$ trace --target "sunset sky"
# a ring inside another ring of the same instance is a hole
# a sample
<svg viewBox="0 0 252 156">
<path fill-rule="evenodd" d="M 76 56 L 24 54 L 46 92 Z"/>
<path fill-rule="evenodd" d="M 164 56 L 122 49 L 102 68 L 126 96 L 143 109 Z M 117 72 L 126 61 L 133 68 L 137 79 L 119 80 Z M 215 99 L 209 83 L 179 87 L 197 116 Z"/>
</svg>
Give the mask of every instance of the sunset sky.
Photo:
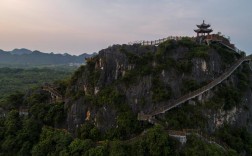
<svg viewBox="0 0 252 156">
<path fill-rule="evenodd" d="M 113 44 L 119 44 L 126 43 L 137 40 L 153 40 L 166 37 L 171 35 L 178 36 L 195 36 L 194 30 L 197 24 L 201 24 L 204 18 L 206 23 L 210 23 L 215 33 L 220 32 L 225 35 L 230 37 L 232 42 L 236 44 L 238 48 L 247 52 L 247 54 L 252 53 L 252 0 L 155 0 L 0 0 L 0 49 L 7 50 L 11 50 L 15 48 L 25 48 L 33 50 L 39 50 L 45 52 L 49 52 L 77 54 L 96 52 Z"/>
</svg>

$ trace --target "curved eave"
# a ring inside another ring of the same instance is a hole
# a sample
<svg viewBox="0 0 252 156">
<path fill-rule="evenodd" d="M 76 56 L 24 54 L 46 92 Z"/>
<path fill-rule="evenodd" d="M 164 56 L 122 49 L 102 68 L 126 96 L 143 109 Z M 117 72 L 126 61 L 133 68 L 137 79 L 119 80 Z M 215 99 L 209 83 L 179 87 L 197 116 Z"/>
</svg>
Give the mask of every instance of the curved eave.
<svg viewBox="0 0 252 156">
<path fill-rule="evenodd" d="M 196 29 L 198 30 L 193 30 L 197 33 L 210 33 L 214 30 L 210 29 L 204 30 L 200 29 Z"/>
<path fill-rule="evenodd" d="M 199 28 L 208 28 L 212 25 L 208 24 L 203 24 L 199 25 L 195 25 Z"/>
</svg>

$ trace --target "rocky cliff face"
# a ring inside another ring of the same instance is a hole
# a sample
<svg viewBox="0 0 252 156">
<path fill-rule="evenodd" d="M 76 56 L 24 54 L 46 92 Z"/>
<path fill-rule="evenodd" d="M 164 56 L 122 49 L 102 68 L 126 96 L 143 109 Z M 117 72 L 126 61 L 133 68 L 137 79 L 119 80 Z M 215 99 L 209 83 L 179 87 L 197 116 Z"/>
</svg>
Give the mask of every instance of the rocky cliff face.
<svg viewBox="0 0 252 156">
<path fill-rule="evenodd" d="M 124 110 L 131 111 L 135 119 L 137 113 L 141 112 L 148 113 L 162 105 L 171 101 L 210 82 L 219 76 L 241 57 L 240 55 L 216 45 L 209 46 L 199 45 L 187 39 L 180 41 L 169 41 L 157 46 L 145 46 L 135 45 L 131 46 L 127 45 L 116 45 L 100 51 L 98 55 L 88 61 L 86 66 L 80 68 L 72 78 L 71 83 L 67 89 L 66 97 L 68 97 L 64 107 L 68 110 L 67 121 L 69 130 L 73 132 L 82 124 L 88 121 L 93 123 L 100 129 L 104 131 L 117 127 L 118 117 Z M 251 126 L 252 106 L 251 107 L 252 97 L 251 87 L 248 87 L 240 94 L 243 98 L 239 101 L 235 101 L 232 107 L 224 110 L 224 105 L 231 101 L 221 101 L 216 109 L 210 109 L 206 108 L 203 115 L 208 118 L 207 128 L 213 130 L 227 122 L 241 126 L 247 125 Z M 240 77 L 236 75 L 244 72 L 246 78 L 250 76 L 249 80 L 245 79 L 248 86 L 251 79 L 251 74 L 245 69 L 246 63 L 227 80 L 220 87 L 224 86 L 238 88 L 240 84 Z M 188 103 L 195 104 L 204 104 L 218 95 L 219 87 L 214 88 L 199 99 L 192 100 Z"/>
</svg>

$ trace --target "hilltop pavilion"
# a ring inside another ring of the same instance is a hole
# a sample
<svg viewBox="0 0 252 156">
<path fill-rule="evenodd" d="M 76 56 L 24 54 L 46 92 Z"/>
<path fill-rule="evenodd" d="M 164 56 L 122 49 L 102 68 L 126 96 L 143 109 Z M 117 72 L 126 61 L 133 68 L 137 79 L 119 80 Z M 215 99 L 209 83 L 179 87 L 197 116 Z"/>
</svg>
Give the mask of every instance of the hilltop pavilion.
<svg viewBox="0 0 252 156">
<path fill-rule="evenodd" d="M 197 25 L 198 29 L 194 30 L 197 34 L 197 36 L 205 36 L 205 34 L 209 35 L 213 30 L 208 27 L 212 26 L 209 24 L 205 24 L 205 22 L 203 19 L 203 23 L 199 25 Z"/>
</svg>

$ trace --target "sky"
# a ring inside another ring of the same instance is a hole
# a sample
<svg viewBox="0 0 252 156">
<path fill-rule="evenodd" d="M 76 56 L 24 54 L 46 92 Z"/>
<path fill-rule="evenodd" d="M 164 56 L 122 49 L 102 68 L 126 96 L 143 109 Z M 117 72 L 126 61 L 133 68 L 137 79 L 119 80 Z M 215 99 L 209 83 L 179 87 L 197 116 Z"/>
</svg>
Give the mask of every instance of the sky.
<svg viewBox="0 0 252 156">
<path fill-rule="evenodd" d="M 68 53 L 77 55 L 79 54 L 97 52 L 114 44 L 127 44 L 128 42 L 142 40 L 153 40 L 163 38 L 170 36 L 197 36 L 193 30 L 196 29 L 196 24 L 201 24 L 203 20 L 210 24 L 215 33 L 220 32 L 226 36 L 230 36 L 232 43 L 235 43 L 238 48 L 244 51 L 248 54 L 252 54 L 252 0 L 0 0 L 0 49 L 8 51 L 17 48 L 26 48 L 32 50 L 38 50 L 43 52 Z"/>
</svg>

